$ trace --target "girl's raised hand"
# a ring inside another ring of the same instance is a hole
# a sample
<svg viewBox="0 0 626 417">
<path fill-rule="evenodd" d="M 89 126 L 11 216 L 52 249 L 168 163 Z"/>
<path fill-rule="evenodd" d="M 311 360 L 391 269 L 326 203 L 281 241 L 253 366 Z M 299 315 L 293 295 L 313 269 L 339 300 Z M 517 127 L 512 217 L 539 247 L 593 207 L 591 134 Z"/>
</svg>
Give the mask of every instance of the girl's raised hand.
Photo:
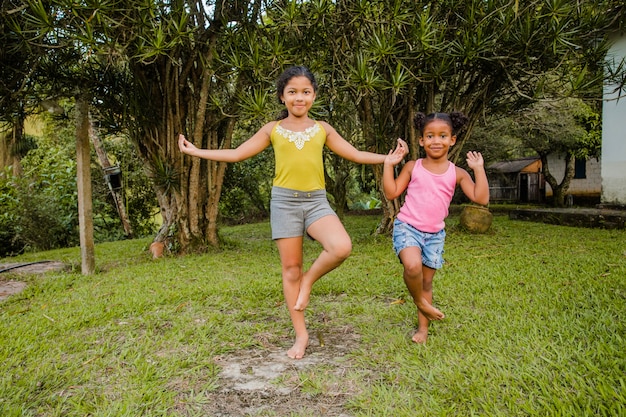
<svg viewBox="0 0 626 417">
<path fill-rule="evenodd" d="M 477 168 L 482 168 L 484 165 L 484 161 L 481 153 L 479 152 L 471 151 L 467 153 L 467 158 L 466 160 L 469 167 L 473 170 Z"/>
<path fill-rule="evenodd" d="M 403 139 L 399 138 L 397 140 L 397 145 L 396 150 L 400 150 L 402 153 L 403 158 L 405 156 L 409 153 L 408 145 Z"/>
<path fill-rule="evenodd" d="M 387 164 L 395 165 L 401 162 L 408 153 L 408 146 L 404 140 L 398 138 L 397 145 L 395 149 L 389 151 L 389 152 L 385 159 L 384 163 Z"/>
<path fill-rule="evenodd" d="M 179 134 L 178 141 L 179 148 L 182 153 L 191 154 L 192 154 L 193 151 L 197 149 L 195 145 L 187 140 L 183 134 Z"/>
</svg>

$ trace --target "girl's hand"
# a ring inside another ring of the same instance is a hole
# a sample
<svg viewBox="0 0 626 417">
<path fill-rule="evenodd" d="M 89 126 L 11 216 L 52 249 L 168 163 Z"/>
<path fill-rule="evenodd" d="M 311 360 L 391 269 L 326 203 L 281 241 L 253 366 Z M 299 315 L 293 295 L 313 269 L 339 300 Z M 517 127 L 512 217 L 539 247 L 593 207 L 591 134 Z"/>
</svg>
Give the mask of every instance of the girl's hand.
<svg viewBox="0 0 626 417">
<path fill-rule="evenodd" d="M 408 146 L 405 141 L 399 138 L 397 146 L 394 150 L 390 150 L 388 154 L 385 159 L 384 164 L 396 165 L 402 161 L 408 152 Z"/>
<path fill-rule="evenodd" d="M 189 154 L 191 155 L 196 149 L 197 151 L 197 147 L 187 140 L 183 134 L 179 134 L 178 142 L 179 148 L 182 153 Z"/>
<path fill-rule="evenodd" d="M 399 138 L 397 140 L 397 146 L 396 150 L 400 149 L 402 151 L 403 155 L 403 157 L 407 155 L 409 152 L 408 145 L 403 139 Z"/>
<path fill-rule="evenodd" d="M 484 161 L 481 153 L 479 152 L 471 151 L 467 153 L 467 158 L 466 160 L 468 165 L 472 170 L 476 170 L 478 168 L 483 168 L 484 166 Z"/>
</svg>

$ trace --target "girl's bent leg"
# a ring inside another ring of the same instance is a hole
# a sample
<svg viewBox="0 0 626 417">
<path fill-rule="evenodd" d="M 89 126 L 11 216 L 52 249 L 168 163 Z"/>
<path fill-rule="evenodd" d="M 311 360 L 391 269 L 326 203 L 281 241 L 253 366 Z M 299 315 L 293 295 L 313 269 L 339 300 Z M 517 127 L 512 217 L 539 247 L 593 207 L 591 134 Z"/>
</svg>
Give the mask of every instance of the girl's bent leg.
<svg viewBox="0 0 626 417">
<path fill-rule="evenodd" d="M 294 344 L 288 351 L 287 354 L 291 359 L 301 359 L 304 355 L 309 342 L 309 337 L 305 322 L 304 312 L 294 309 L 299 294 L 302 278 L 302 237 L 277 239 L 276 242 L 281 261 L 283 289 L 285 301 L 289 312 L 296 337 Z"/>
<path fill-rule="evenodd" d="M 338 217 L 334 215 L 328 215 L 317 220 L 308 228 L 307 233 L 322 245 L 323 249 L 321 253 L 308 270 L 303 275 L 298 298 L 294 308 L 299 311 L 303 311 L 308 305 L 313 284 L 324 275 L 337 267 L 350 255 L 352 248 L 351 240 L 344 227 Z"/>
<path fill-rule="evenodd" d="M 427 268 L 422 263 L 421 250 L 417 247 L 407 247 L 400 252 L 400 257 L 404 266 L 403 279 L 419 311 L 429 320 L 440 320 L 445 317 L 443 313 L 436 308 L 425 298 L 423 293 L 424 279 L 423 268 Z"/>
</svg>

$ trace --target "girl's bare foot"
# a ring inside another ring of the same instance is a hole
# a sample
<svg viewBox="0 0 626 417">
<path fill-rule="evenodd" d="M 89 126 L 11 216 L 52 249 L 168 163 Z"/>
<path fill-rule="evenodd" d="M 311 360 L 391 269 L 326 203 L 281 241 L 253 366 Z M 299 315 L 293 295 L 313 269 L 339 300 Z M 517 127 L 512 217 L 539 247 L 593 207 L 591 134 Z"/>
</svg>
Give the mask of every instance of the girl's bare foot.
<svg viewBox="0 0 626 417">
<path fill-rule="evenodd" d="M 446 316 L 442 312 L 433 306 L 424 299 L 422 298 L 421 302 L 417 304 L 418 309 L 422 312 L 427 319 L 432 320 L 441 320 Z"/>
<path fill-rule="evenodd" d="M 306 349 L 309 343 L 309 338 L 307 334 L 306 336 L 302 337 L 296 337 L 295 343 L 287 352 L 288 357 L 292 359 L 301 359 L 304 357 Z"/>
<path fill-rule="evenodd" d="M 301 287 L 300 290 L 298 297 L 294 306 L 294 310 L 299 311 L 304 311 L 308 305 L 310 300 L 310 296 L 311 288 L 305 288 Z"/>
<path fill-rule="evenodd" d="M 427 340 L 428 336 L 428 329 L 420 329 L 412 336 L 412 341 L 418 344 L 425 344 Z"/>
</svg>

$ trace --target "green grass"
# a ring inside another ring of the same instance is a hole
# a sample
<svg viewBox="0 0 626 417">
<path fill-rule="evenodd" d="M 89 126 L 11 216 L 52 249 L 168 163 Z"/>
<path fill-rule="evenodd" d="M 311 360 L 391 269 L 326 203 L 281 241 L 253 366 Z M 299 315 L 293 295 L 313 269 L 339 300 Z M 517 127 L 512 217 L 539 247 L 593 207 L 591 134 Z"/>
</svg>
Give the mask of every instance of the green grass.
<svg viewBox="0 0 626 417">
<path fill-rule="evenodd" d="M 435 304 L 446 313 L 446 320 L 433 324 L 427 346 L 411 344 L 410 336 L 417 323 L 415 310 L 401 279 L 401 266 L 392 251 L 389 237 L 372 236 L 378 216 L 348 216 L 344 222 L 353 239 L 354 253 L 343 265 L 316 284 L 307 316 L 311 331 L 349 326 L 360 336 L 347 360 L 346 372 L 337 374 L 331 365 L 300 370 L 299 390 L 311 397 L 345 386 L 344 411 L 350 416 L 626 416 L 626 232 L 567 227 L 515 221 L 496 215 L 491 232 L 481 236 L 460 231 L 456 217 L 449 218 L 444 268 L 437 273 L 434 284 Z M 0 416 L 192 416 L 219 386 L 219 356 L 271 345 L 289 348 L 293 333 L 283 302 L 278 255 L 267 223 L 221 228 L 225 248 L 200 255 L 152 260 L 147 254 L 148 239 L 99 244 L 96 248 L 97 275 L 81 276 L 78 248 L 25 255 L 5 262 L 53 259 L 73 264 L 74 272 L 19 277 L 29 283 L 26 290 L 0 303 Z M 314 242 L 305 243 L 306 263 L 313 261 L 319 249 Z M 291 416 L 320 415 L 319 411 L 292 410 Z M 400 298 L 408 301 L 402 305 L 390 303 Z M 3 273 L 0 279 L 17 278 Z"/>
</svg>

